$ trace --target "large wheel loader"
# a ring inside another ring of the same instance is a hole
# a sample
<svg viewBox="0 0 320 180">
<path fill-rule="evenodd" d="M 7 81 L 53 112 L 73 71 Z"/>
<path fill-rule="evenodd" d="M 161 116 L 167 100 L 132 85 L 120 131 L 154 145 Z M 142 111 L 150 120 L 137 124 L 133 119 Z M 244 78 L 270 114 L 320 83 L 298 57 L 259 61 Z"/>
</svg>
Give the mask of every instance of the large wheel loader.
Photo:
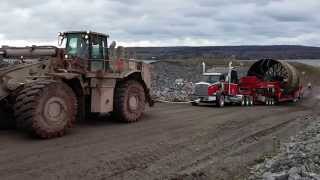
<svg viewBox="0 0 320 180">
<path fill-rule="evenodd" d="M 0 126 L 9 125 L 14 123 L 17 128 L 28 132 L 41 138 L 51 138 L 64 135 L 67 129 L 71 127 L 76 120 L 83 119 L 88 115 L 94 113 L 109 113 L 115 118 L 124 122 L 134 122 L 139 120 L 143 114 L 147 103 L 152 106 L 153 102 L 150 96 L 150 65 L 133 59 L 128 59 L 124 48 L 120 46 L 116 48 L 114 41 L 108 48 L 108 35 L 92 32 L 72 31 L 74 32 L 63 32 L 58 35 L 60 45 L 64 44 L 65 48 L 59 48 L 51 46 L 13 47 L 3 46 L 0 51 Z"/>
</svg>

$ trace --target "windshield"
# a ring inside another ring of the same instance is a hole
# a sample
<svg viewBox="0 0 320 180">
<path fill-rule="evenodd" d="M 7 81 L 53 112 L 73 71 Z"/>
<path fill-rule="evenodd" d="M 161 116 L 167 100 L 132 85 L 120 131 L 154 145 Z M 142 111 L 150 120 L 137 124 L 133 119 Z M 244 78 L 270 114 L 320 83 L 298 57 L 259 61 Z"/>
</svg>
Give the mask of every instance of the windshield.
<svg viewBox="0 0 320 180">
<path fill-rule="evenodd" d="M 81 34 L 69 34 L 67 35 L 67 39 L 66 50 L 68 55 L 74 56 L 82 58 L 87 58 L 88 56 L 88 50 L 87 45 L 84 38 L 83 38 Z"/>
<path fill-rule="evenodd" d="M 202 80 L 203 82 L 207 82 L 212 84 L 213 83 L 219 82 L 221 79 L 221 75 L 202 75 Z"/>
</svg>

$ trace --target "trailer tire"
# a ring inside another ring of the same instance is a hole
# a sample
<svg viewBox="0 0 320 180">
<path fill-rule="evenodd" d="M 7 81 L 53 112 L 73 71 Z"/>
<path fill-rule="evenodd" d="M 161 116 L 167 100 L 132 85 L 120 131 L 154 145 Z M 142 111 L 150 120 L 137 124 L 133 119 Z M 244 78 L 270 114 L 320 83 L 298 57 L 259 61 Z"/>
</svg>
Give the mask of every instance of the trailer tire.
<svg viewBox="0 0 320 180">
<path fill-rule="evenodd" d="M 271 99 L 271 105 L 274 106 L 275 105 L 275 101 L 272 97 Z"/>
<path fill-rule="evenodd" d="M 72 126 L 76 119 L 77 109 L 77 100 L 74 92 L 69 86 L 62 82 L 50 80 L 45 80 L 43 81 L 38 81 L 30 84 L 26 86 L 23 90 L 19 92 L 16 98 L 16 102 L 14 106 L 14 114 L 16 118 L 16 123 L 18 128 L 22 130 L 27 131 L 36 136 L 45 139 L 57 137 L 61 136 L 65 134 L 66 130 Z"/>
<path fill-rule="evenodd" d="M 129 123 L 138 121 L 142 116 L 144 112 L 145 106 L 145 92 L 143 87 L 140 82 L 133 80 L 129 80 L 119 84 L 115 91 L 114 107 L 113 116 L 114 117 L 120 121 Z"/>
<path fill-rule="evenodd" d="M 266 98 L 266 105 L 269 106 L 270 104 L 270 99 L 268 98 Z"/>
</svg>

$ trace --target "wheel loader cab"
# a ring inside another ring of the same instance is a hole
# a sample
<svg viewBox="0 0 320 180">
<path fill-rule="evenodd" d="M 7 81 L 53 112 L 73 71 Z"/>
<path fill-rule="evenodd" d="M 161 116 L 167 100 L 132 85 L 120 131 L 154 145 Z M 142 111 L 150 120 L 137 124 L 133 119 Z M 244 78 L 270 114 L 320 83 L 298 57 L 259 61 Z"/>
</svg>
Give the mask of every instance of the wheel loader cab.
<svg viewBox="0 0 320 180">
<path fill-rule="evenodd" d="M 87 71 L 94 72 L 101 71 L 105 71 L 109 69 L 109 62 L 108 45 L 107 40 L 108 36 L 104 34 L 97 33 L 91 32 L 66 32 L 59 35 L 66 39 L 66 59 L 79 60 L 87 61 L 87 67 L 88 67 Z"/>
</svg>

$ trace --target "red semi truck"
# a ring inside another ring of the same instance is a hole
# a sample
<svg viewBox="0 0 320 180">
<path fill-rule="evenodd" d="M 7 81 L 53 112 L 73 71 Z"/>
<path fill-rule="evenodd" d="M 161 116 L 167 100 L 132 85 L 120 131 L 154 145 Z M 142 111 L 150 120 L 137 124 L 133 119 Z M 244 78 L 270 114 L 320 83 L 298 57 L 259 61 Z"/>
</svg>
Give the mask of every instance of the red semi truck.
<svg viewBox="0 0 320 180">
<path fill-rule="evenodd" d="M 223 73 L 217 72 L 208 73 L 205 69 L 205 64 L 203 64 L 203 76 L 207 79 L 203 82 L 196 83 L 195 89 L 192 98 L 192 105 L 197 105 L 200 103 L 210 103 L 215 104 L 219 107 L 222 107 L 226 104 L 236 104 L 244 106 L 251 106 L 255 104 L 260 104 L 273 105 L 280 102 L 291 101 L 296 101 L 302 97 L 302 88 L 298 76 L 292 66 L 284 63 L 285 68 L 290 68 L 288 73 L 281 72 L 277 74 L 275 71 L 284 71 L 275 64 L 273 59 L 273 65 L 271 65 L 271 74 L 273 77 L 267 80 L 253 70 L 249 70 L 248 75 L 238 79 L 237 71 L 232 67 L 232 63 L 229 63 L 228 72 Z M 270 69 L 264 68 L 263 77 L 268 76 Z M 275 69 L 272 69 L 272 66 L 276 66 Z M 261 63 L 265 65 L 265 62 Z"/>
</svg>

